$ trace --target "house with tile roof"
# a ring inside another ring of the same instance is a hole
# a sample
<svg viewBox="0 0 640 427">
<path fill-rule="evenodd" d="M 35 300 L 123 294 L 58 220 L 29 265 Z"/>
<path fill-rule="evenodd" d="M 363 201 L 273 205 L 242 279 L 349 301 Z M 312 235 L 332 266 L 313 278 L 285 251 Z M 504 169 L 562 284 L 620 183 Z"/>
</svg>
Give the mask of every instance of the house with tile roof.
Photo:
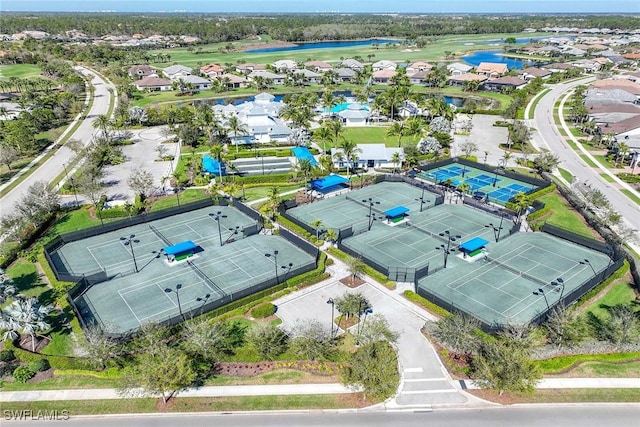
<svg viewBox="0 0 640 427">
<path fill-rule="evenodd" d="M 505 74 L 509 71 L 507 65 L 502 63 L 481 62 L 476 68 L 475 73 L 480 75 L 484 75 L 490 78 L 496 78 L 501 76 Z"/>
<path fill-rule="evenodd" d="M 155 91 L 168 91 L 172 90 L 172 82 L 168 80 L 157 77 L 145 77 L 136 81 L 135 85 L 138 90 Z"/>
<path fill-rule="evenodd" d="M 166 68 L 162 70 L 162 73 L 168 78 L 173 81 L 185 76 L 191 75 L 193 71 L 192 68 L 177 64 L 178 65 L 173 65 Z"/>
<path fill-rule="evenodd" d="M 137 80 L 144 78 L 149 76 L 156 75 L 156 70 L 148 65 L 134 65 L 128 69 L 128 74 L 132 79 Z"/>
<path fill-rule="evenodd" d="M 492 79 L 488 79 L 483 83 L 483 87 L 487 90 L 495 91 L 510 90 L 520 89 L 528 84 L 528 81 L 523 80 L 517 77 L 508 76 Z"/>
<path fill-rule="evenodd" d="M 225 69 L 221 66 L 217 64 L 209 64 L 201 67 L 200 66 L 200 71 L 204 74 L 212 78 L 225 74 Z"/>
</svg>

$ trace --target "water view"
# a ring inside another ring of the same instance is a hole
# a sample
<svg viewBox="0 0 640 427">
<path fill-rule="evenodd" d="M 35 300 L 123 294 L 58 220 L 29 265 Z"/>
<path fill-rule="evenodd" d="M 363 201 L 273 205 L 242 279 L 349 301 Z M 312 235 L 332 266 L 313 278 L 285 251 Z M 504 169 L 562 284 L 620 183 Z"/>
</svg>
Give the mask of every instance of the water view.
<svg viewBox="0 0 640 427">
<path fill-rule="evenodd" d="M 511 69 L 521 69 L 529 66 L 534 65 L 534 61 L 517 59 L 514 58 L 504 57 L 501 50 L 494 50 L 490 51 L 482 51 L 476 52 L 470 55 L 464 56 L 460 58 L 470 65 L 477 66 L 482 62 L 502 63 L 507 65 Z"/>
<path fill-rule="evenodd" d="M 397 43 L 401 40 L 387 39 L 369 39 L 367 40 L 337 41 L 316 42 L 295 44 L 295 46 L 285 47 L 278 47 L 258 49 L 248 50 L 245 52 L 250 53 L 263 53 L 282 52 L 304 50 L 330 48 L 344 48 L 358 46 L 369 46 L 374 44 L 383 45 Z"/>
</svg>

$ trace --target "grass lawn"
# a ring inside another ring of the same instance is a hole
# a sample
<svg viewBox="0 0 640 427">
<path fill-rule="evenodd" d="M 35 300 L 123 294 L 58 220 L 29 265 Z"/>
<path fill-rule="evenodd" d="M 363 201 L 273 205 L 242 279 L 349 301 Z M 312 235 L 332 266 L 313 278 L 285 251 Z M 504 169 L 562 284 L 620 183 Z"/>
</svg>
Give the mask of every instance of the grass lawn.
<svg viewBox="0 0 640 427">
<path fill-rule="evenodd" d="M 210 196 L 205 190 L 201 189 L 188 189 L 184 191 L 179 193 L 177 198 L 176 195 L 171 195 L 160 198 L 155 201 L 151 207 L 150 211 L 153 212 L 169 208 L 178 206 L 178 196 L 180 201 L 180 204 L 184 204 L 201 200 L 209 198 Z"/>
<path fill-rule="evenodd" d="M 384 126 L 369 126 L 365 127 L 343 127 L 343 135 L 345 139 L 355 142 L 357 144 L 383 143 L 388 147 L 398 147 L 398 136 L 388 136 L 387 133 L 390 127 Z M 403 136 L 401 139 L 401 145 L 406 143 L 417 144 L 417 140 L 413 137 L 409 137 Z"/>
<path fill-rule="evenodd" d="M 562 356 L 535 362 L 545 375 L 554 374 L 569 373 L 572 367 L 576 367 L 585 362 L 590 362 L 599 363 L 604 365 L 621 364 L 625 364 L 635 362 L 640 358 L 640 352 L 628 352 L 624 353 L 594 354 L 583 354 L 566 356 Z"/>
<path fill-rule="evenodd" d="M 608 315 L 607 307 L 609 307 L 620 304 L 626 304 L 635 301 L 635 293 L 632 285 L 622 278 L 620 281 L 611 287 L 605 295 L 585 308 L 584 313 L 592 313 L 601 318 Z M 640 311 L 640 305 L 636 308 Z"/>
<path fill-rule="evenodd" d="M 640 199 L 628 190 L 626 189 L 621 189 L 620 191 L 637 204 L 640 205 Z"/>
<path fill-rule="evenodd" d="M 535 109 L 540 99 L 549 92 L 552 90 L 547 88 L 543 90 L 537 94 L 530 109 L 529 110 L 529 117 L 525 117 L 525 119 L 534 119 Z"/>
<path fill-rule="evenodd" d="M 593 168 L 597 168 L 597 165 L 587 156 L 583 154 L 580 155 L 580 156 L 583 161 L 590 167 Z"/>
<path fill-rule="evenodd" d="M 252 201 L 263 198 L 268 196 L 273 185 L 263 186 L 258 187 L 246 188 L 244 192 L 245 194 L 246 201 Z M 284 185 L 278 187 L 280 194 L 291 191 L 300 189 L 304 187 L 303 185 Z M 235 197 L 242 196 L 242 190 L 241 190 L 234 194 Z"/>
<path fill-rule="evenodd" d="M 603 173 L 599 175 L 606 181 L 609 182 L 614 182 L 614 180 L 609 174 Z"/>
<path fill-rule="evenodd" d="M 49 232 L 50 235 L 61 234 L 79 230 L 99 225 L 101 224 L 100 220 L 91 216 L 88 209 L 92 206 L 87 205 L 82 207 L 79 209 L 71 211 L 65 214 L 59 219 L 56 222 Z M 105 219 L 105 223 L 114 221 L 118 219 Z"/>
<path fill-rule="evenodd" d="M 567 170 L 562 168 L 558 168 L 561 175 L 566 181 L 570 183 L 574 181 L 573 180 L 574 178 L 572 173 Z"/>
<path fill-rule="evenodd" d="M 484 399 L 511 404 L 522 403 L 551 403 L 555 404 L 568 403 L 584 403 L 595 402 L 599 403 L 610 402 L 620 402 L 637 403 L 640 399 L 640 388 L 638 389 L 549 389 L 537 390 L 532 394 L 506 393 L 500 397 L 497 392 L 472 390 L 471 393 Z"/>
<path fill-rule="evenodd" d="M 640 378 L 640 361 L 634 361 L 636 362 L 618 363 L 589 362 L 585 362 L 572 369 L 572 374 L 582 377 L 624 378 Z"/>
<path fill-rule="evenodd" d="M 39 390 L 52 390 L 75 389 L 110 388 L 117 388 L 121 382 L 118 378 L 100 378 L 88 375 L 58 375 L 54 371 L 54 377 L 49 379 L 33 383 L 25 383 L 3 382 L 3 391 L 16 391 Z"/>
<path fill-rule="evenodd" d="M 250 396 L 215 398 L 183 398 L 178 395 L 168 412 L 193 412 L 236 411 L 280 410 L 313 409 L 342 409 L 368 406 L 376 402 L 367 401 L 359 392 L 354 394 L 326 395 L 259 396 Z M 3 411 L 23 411 L 29 409 L 35 412 L 45 410 L 49 412 L 67 410 L 71 416 L 98 414 L 147 413 L 158 412 L 157 405 L 159 399 L 151 398 L 144 398 L 136 399 L 129 399 L 66 401 L 16 402 L 4 402 Z"/>
<path fill-rule="evenodd" d="M 608 168 L 614 168 L 614 164 L 611 162 L 609 160 L 606 155 L 593 155 L 594 158 L 602 165 Z"/>
<path fill-rule="evenodd" d="M 545 221 L 551 224 L 582 235 L 593 238 L 598 238 L 597 234 L 586 225 L 581 215 L 571 208 L 568 204 L 557 192 L 553 192 L 538 199 L 551 209 L 551 215 L 544 218 Z"/>
<path fill-rule="evenodd" d="M 44 79 L 41 75 L 41 70 L 37 65 L 31 64 L 18 64 L 14 65 L 0 65 L 0 80 L 8 80 L 13 77 L 22 78 L 20 79 L 30 78 L 34 78 L 38 77 Z"/>
</svg>

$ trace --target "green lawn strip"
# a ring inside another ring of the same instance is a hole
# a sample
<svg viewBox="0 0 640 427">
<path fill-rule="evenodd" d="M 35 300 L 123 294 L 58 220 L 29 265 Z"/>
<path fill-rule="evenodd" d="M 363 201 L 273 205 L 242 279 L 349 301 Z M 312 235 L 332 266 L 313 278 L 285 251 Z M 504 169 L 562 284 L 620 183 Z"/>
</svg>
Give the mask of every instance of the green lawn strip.
<svg viewBox="0 0 640 427">
<path fill-rule="evenodd" d="M 602 165 L 609 169 L 614 168 L 614 164 L 608 159 L 606 155 L 596 154 L 592 156 Z"/>
<path fill-rule="evenodd" d="M 22 79 L 30 79 L 39 78 L 43 80 L 50 80 L 41 75 L 41 68 L 34 64 L 16 64 L 14 65 L 0 65 L 0 80 L 6 81 L 13 77 L 16 77 Z"/>
<path fill-rule="evenodd" d="M 583 362 L 587 361 L 594 362 L 599 362 L 607 364 L 616 363 L 623 363 L 637 361 L 640 357 L 640 352 L 624 352 L 620 353 L 600 354 L 583 354 L 558 357 L 534 362 L 543 372 L 545 374 L 559 373 L 570 368 L 579 362 Z"/>
<path fill-rule="evenodd" d="M 634 389 L 613 389 L 603 388 L 601 389 L 591 388 L 589 389 L 541 389 L 537 390 L 532 394 L 525 394 L 505 393 L 505 397 L 513 404 L 518 403 L 551 403 L 555 404 L 566 403 L 594 403 L 617 402 L 622 403 L 626 402 L 633 403 L 640 401 L 640 388 Z M 482 397 L 488 397 L 484 393 Z M 487 398 L 491 401 L 491 396 Z M 497 397 L 497 393 L 493 396 Z"/>
<path fill-rule="evenodd" d="M 31 383 L 27 383 L 3 382 L 3 391 L 18 391 L 41 390 L 54 390 L 77 389 L 110 388 L 117 388 L 121 383 L 120 378 L 102 378 L 92 375 L 85 374 L 83 375 L 59 375 L 58 370 L 56 370 L 53 378 L 47 379 L 42 381 Z"/>
<path fill-rule="evenodd" d="M 635 293 L 632 285 L 625 280 L 621 280 L 610 288 L 604 296 L 596 301 L 595 301 L 585 308 L 584 313 L 592 313 L 601 318 L 608 317 L 608 312 L 607 307 L 609 307 L 620 304 L 628 304 L 635 301 Z M 640 306 L 636 306 L 638 310 L 640 310 Z"/>
<path fill-rule="evenodd" d="M 358 394 L 339 395 L 301 395 L 279 396 L 256 396 L 185 398 L 178 396 L 171 407 L 166 412 L 192 412 L 235 411 L 284 410 L 309 409 L 342 409 L 351 408 L 357 405 L 370 405 Z M 151 398 L 128 398 L 130 399 L 50 401 L 28 402 L 3 402 L 3 412 L 28 410 L 37 411 L 60 411 L 67 410 L 71 416 L 103 414 L 142 413 L 151 413 L 158 412 L 157 405 L 159 399 Z"/>
<path fill-rule="evenodd" d="M 418 305 L 435 315 L 442 318 L 446 317 L 451 315 L 451 313 L 445 309 L 439 306 L 416 293 L 410 290 L 406 290 L 403 294 L 405 298 L 417 305 Z"/>
<path fill-rule="evenodd" d="M 525 117 L 525 119 L 533 119 L 534 117 L 536 107 L 538 104 L 541 98 L 543 98 L 547 93 L 551 91 L 551 89 L 547 88 L 538 93 L 529 110 L 529 117 Z"/>
<path fill-rule="evenodd" d="M 574 178 L 572 173 L 567 170 L 562 168 L 558 168 L 559 171 L 561 175 L 566 181 L 570 183 L 574 181 L 573 180 Z"/>
<path fill-rule="evenodd" d="M 184 204 L 200 200 L 202 200 L 212 197 L 203 189 L 188 189 L 179 193 L 177 197 L 174 195 L 165 196 L 154 201 L 149 212 L 153 212 L 169 208 L 178 206 L 178 196 L 180 204 Z"/>
<path fill-rule="evenodd" d="M 612 178 L 609 174 L 603 173 L 599 175 L 606 181 L 609 182 L 615 182 L 613 176 Z"/>
<path fill-rule="evenodd" d="M 262 186 L 256 187 L 246 188 L 244 192 L 246 201 L 251 201 L 263 198 L 268 197 L 271 190 L 274 186 L 272 184 L 267 186 Z M 280 194 L 295 190 L 305 188 L 300 185 L 283 185 L 278 187 Z M 242 195 L 242 191 L 241 190 L 233 195 L 237 197 Z"/>
<path fill-rule="evenodd" d="M 53 236 L 57 234 L 62 234 L 99 225 L 101 224 L 100 220 L 91 216 L 89 210 L 91 206 L 87 205 L 75 210 L 67 212 L 59 219 L 56 222 L 53 226 L 47 233 L 47 235 Z M 119 218 L 108 218 L 103 221 L 106 223 L 119 220 Z"/>
<path fill-rule="evenodd" d="M 572 135 L 577 138 L 584 137 L 585 135 L 580 129 L 573 127 L 571 127 L 569 128 Z"/>
<path fill-rule="evenodd" d="M 572 375 L 591 378 L 593 377 L 610 378 L 640 378 L 640 360 L 635 361 L 615 363 L 594 362 L 590 361 L 581 363 L 573 369 L 571 371 Z"/>
<path fill-rule="evenodd" d="M 560 195 L 555 192 L 553 192 L 539 198 L 551 211 L 551 215 L 544 218 L 544 221 L 551 224 L 587 237 L 597 238 L 597 234 L 586 225 L 583 218 L 562 199 Z"/>
<path fill-rule="evenodd" d="M 587 155 L 581 154 L 580 153 L 580 157 L 587 165 L 588 166 L 592 168 L 597 168 L 597 166 Z"/>
<path fill-rule="evenodd" d="M 398 147 L 398 136 L 388 136 L 387 133 L 390 127 L 384 126 L 369 126 L 367 127 L 345 127 L 342 134 L 346 140 L 352 141 L 358 144 L 384 143 L 386 147 Z M 402 136 L 400 141 L 400 145 L 406 143 L 417 144 L 417 140 L 413 137 Z"/>
<path fill-rule="evenodd" d="M 620 191 L 633 201 L 637 204 L 640 205 L 640 198 L 639 198 L 634 194 L 630 191 L 626 189 L 620 189 Z"/>
</svg>

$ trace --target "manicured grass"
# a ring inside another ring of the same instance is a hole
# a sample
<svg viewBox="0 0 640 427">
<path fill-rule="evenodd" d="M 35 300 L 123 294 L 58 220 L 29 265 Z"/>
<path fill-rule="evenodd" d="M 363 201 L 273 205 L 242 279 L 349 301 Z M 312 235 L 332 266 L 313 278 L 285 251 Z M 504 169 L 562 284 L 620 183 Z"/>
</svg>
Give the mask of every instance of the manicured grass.
<svg viewBox="0 0 640 427">
<path fill-rule="evenodd" d="M 51 295 L 43 295 L 48 291 L 46 286 L 39 278 L 35 265 L 24 258 L 20 258 L 10 266 L 6 271 L 7 275 L 13 279 L 17 289 L 17 292 L 23 294 L 27 297 L 35 297 L 45 299 L 50 299 Z"/>
<path fill-rule="evenodd" d="M 637 204 L 640 205 L 640 198 L 639 198 L 627 189 L 621 189 L 620 191 Z"/>
<path fill-rule="evenodd" d="M 398 147 L 398 136 L 388 136 L 387 133 L 390 127 L 384 126 L 368 126 L 366 127 L 347 127 L 343 128 L 343 135 L 345 139 L 352 141 L 358 144 L 378 143 L 383 143 L 388 147 Z M 416 144 L 418 140 L 413 137 L 409 137 L 403 136 L 401 139 L 401 144 L 408 143 Z"/>
<path fill-rule="evenodd" d="M 342 409 L 367 406 L 375 403 L 364 400 L 360 393 L 339 395 L 303 395 L 281 396 L 247 396 L 216 398 L 187 398 L 177 397 L 168 412 L 193 412 L 236 411 L 282 410 L 325 409 Z M 70 416 L 98 414 L 147 413 L 158 412 L 157 405 L 158 400 L 154 398 L 132 398 L 128 399 L 65 401 L 15 402 L 3 402 L 3 411 L 23 411 L 29 409 L 33 411 L 56 411 L 68 410 Z"/>
<path fill-rule="evenodd" d="M 79 209 L 71 211 L 65 214 L 55 223 L 50 232 L 54 234 L 61 234 L 100 225 L 101 223 L 99 219 L 91 216 L 89 212 L 90 206 L 84 206 Z M 117 217 L 113 219 L 104 219 L 104 223 L 116 221 Z"/>
<path fill-rule="evenodd" d="M 102 388 L 117 388 L 121 382 L 118 378 L 101 378 L 85 375 L 63 375 L 57 376 L 54 372 L 54 377 L 49 379 L 33 383 L 25 383 L 23 384 L 11 382 L 3 382 L 3 391 L 16 391 L 39 390 L 52 390 L 75 389 Z"/>
<path fill-rule="evenodd" d="M 602 318 L 608 316 L 607 307 L 609 307 L 620 304 L 627 304 L 633 302 L 635 299 L 635 293 L 632 285 L 622 278 L 619 282 L 613 285 L 605 295 L 585 308 L 585 313 L 592 313 L 597 316 Z M 636 308 L 640 311 L 640 305 Z"/>
<path fill-rule="evenodd" d="M 550 403 L 554 404 L 567 403 L 584 403 L 595 402 L 599 403 L 612 402 L 620 402 L 637 403 L 640 399 L 640 388 L 636 389 L 545 389 L 537 390 L 532 394 L 525 394 L 505 393 L 504 397 L 510 404 L 519 403 Z M 482 392 L 472 391 L 472 394 L 480 396 L 489 400 L 501 401 L 496 392 Z"/>
<path fill-rule="evenodd" d="M 602 165 L 608 168 L 614 168 L 614 164 L 608 159 L 606 155 L 599 155 L 597 154 L 592 156 Z"/>
<path fill-rule="evenodd" d="M 627 352 L 625 353 L 595 354 L 587 354 L 564 356 L 538 361 L 535 362 L 545 374 L 558 373 L 565 370 L 578 363 L 587 361 L 607 364 L 636 361 L 640 356 L 640 352 Z"/>
<path fill-rule="evenodd" d="M 566 181 L 570 183 L 574 181 L 573 180 L 574 178 L 572 173 L 567 170 L 562 168 L 558 168 L 559 171 L 561 175 Z"/>
<path fill-rule="evenodd" d="M 583 161 L 590 167 L 593 168 L 597 168 L 597 166 L 588 156 L 581 154 L 580 156 Z"/>
<path fill-rule="evenodd" d="M 44 79 L 41 75 L 41 70 L 37 65 L 31 64 L 18 64 L 14 65 L 0 65 L 0 80 L 8 80 L 13 77 L 24 79 L 29 78 L 36 78 L 38 77 Z"/>
<path fill-rule="evenodd" d="M 541 98 L 545 96 L 547 93 L 551 91 L 551 89 L 546 88 L 537 94 L 529 110 L 529 117 L 525 117 L 525 119 L 534 119 L 535 109 Z"/>
<path fill-rule="evenodd" d="M 614 180 L 609 174 L 603 173 L 599 175 L 606 181 L 609 182 L 614 182 Z"/>
<path fill-rule="evenodd" d="M 541 197 L 539 200 L 551 209 L 551 215 L 544 218 L 545 221 L 551 224 L 588 237 L 597 238 L 597 234 L 586 225 L 583 218 L 564 201 L 558 193 L 554 192 Z"/>
<path fill-rule="evenodd" d="M 620 363 L 585 362 L 572 369 L 572 373 L 581 377 L 592 377 L 615 378 L 636 378 L 640 377 L 640 361 L 634 361 L 636 362 Z"/>
<path fill-rule="evenodd" d="M 247 188 L 245 190 L 245 195 L 246 201 L 252 201 L 263 198 L 268 196 L 273 186 L 266 186 Z M 300 185 L 294 185 L 292 186 L 278 186 L 280 194 L 299 189 L 304 187 Z M 233 196 L 242 196 L 242 190 L 240 190 Z"/>
<path fill-rule="evenodd" d="M 206 191 L 202 189 L 188 189 L 184 191 L 179 193 L 178 196 L 172 195 L 166 196 L 159 199 L 154 202 L 150 210 L 152 212 L 178 206 L 178 197 L 181 205 L 192 202 L 205 199 L 210 197 L 210 195 L 206 193 Z"/>
</svg>

